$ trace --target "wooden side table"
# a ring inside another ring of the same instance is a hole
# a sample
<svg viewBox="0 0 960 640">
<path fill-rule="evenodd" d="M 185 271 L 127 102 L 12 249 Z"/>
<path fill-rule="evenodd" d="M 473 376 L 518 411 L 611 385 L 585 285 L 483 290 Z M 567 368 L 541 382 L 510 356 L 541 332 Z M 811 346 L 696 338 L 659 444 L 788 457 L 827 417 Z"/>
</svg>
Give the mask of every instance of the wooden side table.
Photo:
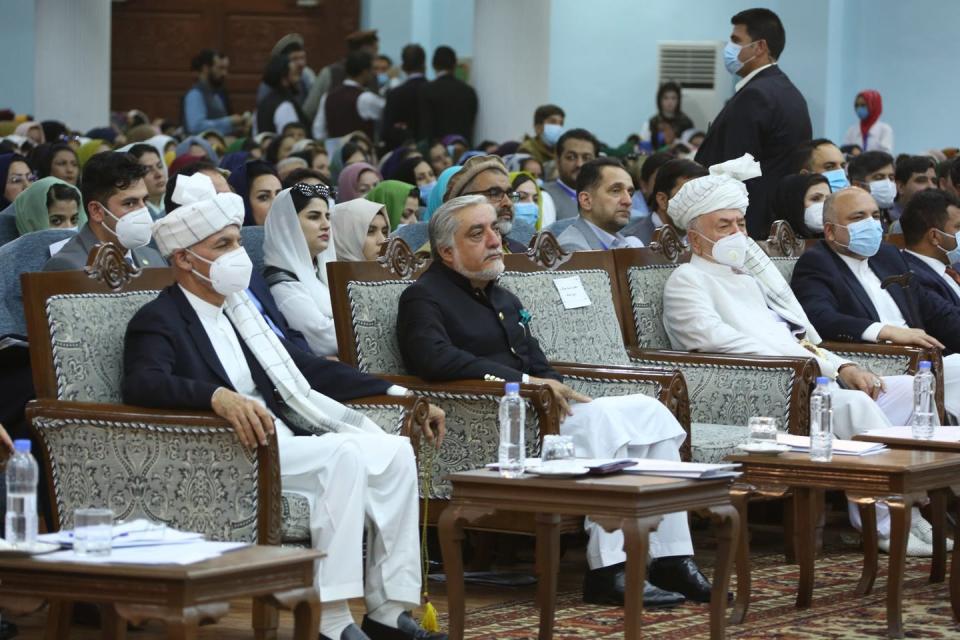
<svg viewBox="0 0 960 640">
<path fill-rule="evenodd" d="M 138 624 L 147 620 L 161 620 L 166 623 L 169 639 L 194 639 L 200 620 L 218 619 L 227 613 L 231 598 L 254 597 L 294 612 L 296 640 L 316 640 L 320 621 L 320 602 L 315 587 L 315 561 L 325 555 L 319 551 L 268 546 L 251 546 L 226 553 L 214 559 L 188 565 L 91 564 L 83 562 L 52 562 L 28 558 L 0 559 L 0 608 L 9 603 L 16 608 L 26 600 L 46 600 L 51 603 L 45 635 L 47 640 L 58 640 L 69 637 L 73 601 L 101 604 L 104 638 L 121 639 L 126 637 L 127 622 Z M 256 629 L 256 638 L 264 638 L 266 630 Z"/>
<path fill-rule="evenodd" d="M 794 496 L 795 520 L 795 548 L 800 571 L 797 599 L 797 607 L 810 607 L 814 585 L 815 541 L 825 490 L 842 490 L 859 505 L 863 525 L 864 567 L 856 592 L 862 595 L 870 592 L 876 577 L 878 561 L 875 502 L 881 498 L 889 505 L 891 528 L 887 593 L 887 632 L 890 637 L 903 638 L 901 607 L 906 550 L 912 507 L 928 494 L 931 500 L 934 552 L 931 570 L 931 582 L 944 581 L 946 564 L 945 529 L 946 505 L 951 486 L 960 479 L 960 454 L 918 450 L 890 450 L 883 453 L 859 457 L 835 455 L 831 462 L 812 462 L 807 453 L 788 453 L 775 457 L 754 456 L 743 454 L 727 456 L 729 461 L 740 463 L 743 474 L 737 483 L 742 486 L 753 486 L 764 489 L 791 488 Z M 956 613 L 960 605 L 960 573 L 958 569 L 959 545 L 954 548 L 951 582 L 951 604 Z"/>
<path fill-rule="evenodd" d="M 626 555 L 625 638 L 639 638 L 642 618 L 642 594 L 646 571 L 649 535 L 659 524 L 664 514 L 694 510 L 707 512 L 718 525 L 718 546 L 710 606 L 711 638 L 724 638 L 726 620 L 727 592 L 733 557 L 732 546 L 737 550 L 738 584 L 749 571 L 745 540 L 740 527 L 740 515 L 731 502 L 729 479 L 696 481 L 626 474 L 592 478 L 566 479 L 540 478 L 528 475 L 513 479 L 502 478 L 496 471 L 480 470 L 449 475 L 453 491 L 451 502 L 442 513 L 438 526 L 447 578 L 450 639 L 463 639 L 465 616 L 462 547 L 464 525 L 497 511 L 535 513 L 537 523 L 536 559 L 539 572 L 538 601 L 540 608 L 539 639 L 544 640 L 552 637 L 559 558 L 559 524 L 561 515 L 588 516 L 607 531 L 622 530 Z"/>
</svg>

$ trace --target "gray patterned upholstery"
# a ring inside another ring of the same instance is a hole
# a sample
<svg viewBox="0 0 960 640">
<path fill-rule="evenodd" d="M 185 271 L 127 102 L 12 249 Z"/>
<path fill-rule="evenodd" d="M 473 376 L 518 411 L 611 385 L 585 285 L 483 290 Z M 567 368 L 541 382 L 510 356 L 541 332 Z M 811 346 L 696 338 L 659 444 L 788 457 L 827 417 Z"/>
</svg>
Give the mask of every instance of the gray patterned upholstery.
<svg viewBox="0 0 960 640">
<path fill-rule="evenodd" d="M 908 375 L 911 362 L 910 356 L 906 354 L 876 354 L 859 351 L 832 350 L 836 355 L 850 360 L 862 367 L 880 376 Z"/>
<path fill-rule="evenodd" d="M 535 272 L 531 273 L 505 272 L 498 283 L 516 295 L 533 316 L 530 325 L 531 331 L 550 361 L 596 364 L 629 365 L 629 359 L 626 352 L 612 297 L 612 284 L 606 270 L 591 269 L 559 272 Z M 592 303 L 588 306 L 576 309 L 566 309 L 552 280 L 579 276 Z"/>
<path fill-rule="evenodd" d="M 631 296 L 633 321 L 637 331 L 639 347 L 646 349 L 670 349 L 671 345 L 663 325 L 663 292 L 667 280 L 672 273 L 676 265 L 653 265 L 642 267 L 630 267 L 627 273 Z"/>
<path fill-rule="evenodd" d="M 281 511 L 283 524 L 281 542 L 284 546 L 309 546 L 311 538 L 310 527 L 310 506 L 308 500 L 299 494 L 284 492 L 281 496 Z"/>
<path fill-rule="evenodd" d="M 396 318 L 400 295 L 413 281 L 404 280 L 378 281 L 376 282 L 352 281 L 346 284 L 347 296 L 349 302 L 359 369 L 366 372 L 405 374 L 406 370 L 400 353 L 396 327 Z"/>
<path fill-rule="evenodd" d="M 651 380 L 641 381 L 627 381 L 568 375 L 564 375 L 564 382 L 578 392 L 594 398 L 642 394 L 657 398 L 661 390 L 659 384 Z"/>
<path fill-rule="evenodd" d="M 257 533 L 257 460 L 253 452 L 239 445 L 232 429 L 205 429 L 83 419 L 71 420 L 38 417 L 33 422 L 39 433 L 42 445 L 50 452 L 51 468 L 60 527 L 71 528 L 74 509 L 95 506 L 112 508 L 117 519 L 145 518 L 184 530 L 201 532 L 211 539 L 255 542 Z"/>
<path fill-rule="evenodd" d="M 53 363 L 56 374 L 59 400 L 102 403 L 122 403 L 120 388 L 122 373 L 123 336 L 130 318 L 146 303 L 156 298 L 158 291 L 136 291 L 116 294 L 73 294 L 51 296 L 47 302 L 47 315 L 51 338 Z"/>
<path fill-rule="evenodd" d="M 691 441 L 696 443 L 692 452 L 692 462 L 703 463 L 718 463 L 723 462 L 726 456 L 738 452 L 737 445 L 747 442 L 750 430 L 745 426 L 695 423 L 691 424 Z"/>
<path fill-rule="evenodd" d="M 788 284 L 791 280 L 793 271 L 796 265 L 798 258 L 796 257 L 772 257 L 771 260 L 776 267 L 781 273 Z"/>
</svg>

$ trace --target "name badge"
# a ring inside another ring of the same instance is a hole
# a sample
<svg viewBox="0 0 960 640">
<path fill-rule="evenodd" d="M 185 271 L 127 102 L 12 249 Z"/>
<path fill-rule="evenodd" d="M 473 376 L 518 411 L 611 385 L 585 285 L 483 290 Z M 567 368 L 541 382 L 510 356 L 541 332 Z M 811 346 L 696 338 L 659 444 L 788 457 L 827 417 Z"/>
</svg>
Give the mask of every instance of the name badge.
<svg viewBox="0 0 960 640">
<path fill-rule="evenodd" d="M 586 292 L 579 276 L 573 276 L 569 277 L 554 279 L 553 282 L 557 289 L 565 309 L 571 310 L 588 306 L 592 304 Z"/>
</svg>

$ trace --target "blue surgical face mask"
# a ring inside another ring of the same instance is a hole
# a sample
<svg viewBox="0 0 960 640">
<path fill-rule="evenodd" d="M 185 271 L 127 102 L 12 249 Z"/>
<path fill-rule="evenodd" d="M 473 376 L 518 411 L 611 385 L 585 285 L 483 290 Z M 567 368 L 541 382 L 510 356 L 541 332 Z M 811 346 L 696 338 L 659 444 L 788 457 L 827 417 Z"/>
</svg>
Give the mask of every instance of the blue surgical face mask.
<svg viewBox="0 0 960 640">
<path fill-rule="evenodd" d="M 869 115 L 869 107 L 865 106 L 859 106 L 855 107 L 855 111 L 857 115 L 860 120 L 865 120 Z"/>
<path fill-rule="evenodd" d="M 418 187 L 422 203 L 426 204 L 429 198 L 432 191 L 436 186 L 437 183 L 435 179 L 434 181 Z"/>
<path fill-rule="evenodd" d="M 746 63 L 753 59 L 754 56 L 745 61 L 739 61 L 739 55 L 744 46 L 749 47 L 756 43 L 752 43 L 742 46 L 732 42 L 727 42 L 723 52 L 724 64 L 728 72 L 735 75 L 739 72 Z"/>
<path fill-rule="evenodd" d="M 952 250 L 947 250 L 942 247 L 937 247 L 946 254 L 949 264 L 952 265 L 960 262 L 960 231 L 953 235 L 952 235 L 937 229 L 937 233 L 941 235 L 954 238 L 955 242 L 955 246 Z"/>
<path fill-rule="evenodd" d="M 849 225 L 834 225 L 848 229 L 849 241 L 847 245 L 840 244 L 861 257 L 869 258 L 875 255 L 879 250 L 883 236 L 882 227 L 878 219 L 870 218 L 861 220 Z"/>
<path fill-rule="evenodd" d="M 848 178 L 844 169 L 842 168 L 821 173 L 828 180 L 831 192 L 835 192 L 850 186 Z"/>
<path fill-rule="evenodd" d="M 539 215 L 539 209 L 537 204 L 533 202 L 521 202 L 514 204 L 514 220 L 522 221 L 535 228 Z"/>
<path fill-rule="evenodd" d="M 543 132 L 541 136 L 542 141 L 549 146 L 553 147 L 565 131 L 565 128 L 561 125 L 553 123 L 545 123 L 543 126 Z"/>
</svg>

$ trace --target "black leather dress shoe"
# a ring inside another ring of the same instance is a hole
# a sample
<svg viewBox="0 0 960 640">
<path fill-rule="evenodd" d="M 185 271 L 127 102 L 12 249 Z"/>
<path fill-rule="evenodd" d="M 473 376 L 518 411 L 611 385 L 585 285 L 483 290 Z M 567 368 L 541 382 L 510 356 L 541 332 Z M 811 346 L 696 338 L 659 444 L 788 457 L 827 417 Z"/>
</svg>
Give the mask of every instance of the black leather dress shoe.
<svg viewBox="0 0 960 640">
<path fill-rule="evenodd" d="M 584 602 L 594 604 L 602 604 L 624 606 L 625 578 L 625 566 L 623 562 L 598 569 L 587 571 L 584 578 L 583 593 Z M 685 599 L 682 594 L 663 590 L 653 585 L 649 582 L 645 582 L 643 596 L 644 608 L 659 608 L 675 606 L 683 603 Z"/>
<path fill-rule="evenodd" d="M 674 556 L 655 559 L 651 564 L 648 570 L 649 580 L 660 588 L 680 593 L 692 601 L 709 604 L 711 596 L 711 584 L 701 572 L 692 557 L 686 556 Z"/>
<path fill-rule="evenodd" d="M 339 640 L 370 640 L 368 636 L 355 624 L 350 624 L 342 631 Z M 319 635 L 320 640 L 333 640 L 322 634 Z"/>
<path fill-rule="evenodd" d="M 398 618 L 398 627 L 394 628 L 382 624 L 366 616 L 362 622 L 362 631 L 372 640 L 447 640 L 447 634 L 438 632 L 431 632 L 424 629 L 416 622 L 408 612 L 403 612 Z"/>
</svg>

